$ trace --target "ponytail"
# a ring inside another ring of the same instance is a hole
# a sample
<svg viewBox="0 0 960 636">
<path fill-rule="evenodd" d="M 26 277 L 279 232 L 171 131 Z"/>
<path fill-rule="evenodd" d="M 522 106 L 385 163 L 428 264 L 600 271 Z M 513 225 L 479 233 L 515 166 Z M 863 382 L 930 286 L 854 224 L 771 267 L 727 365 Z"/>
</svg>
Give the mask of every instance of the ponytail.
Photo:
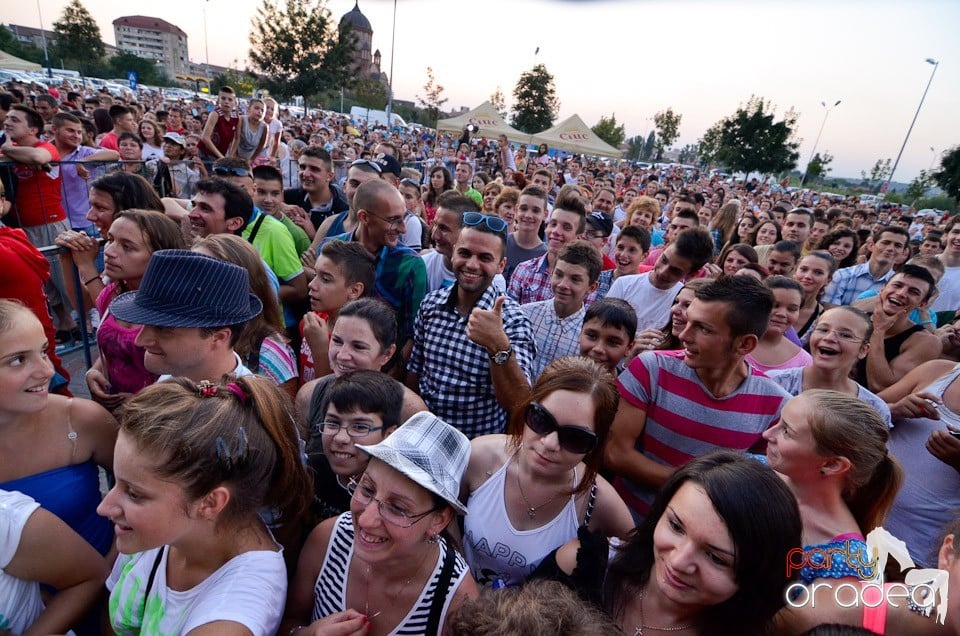
<svg viewBox="0 0 960 636">
<path fill-rule="evenodd" d="M 894 501 L 896 495 L 903 481 L 903 470 L 899 462 L 888 453 L 885 457 L 877 466 L 868 482 L 845 497 L 846 502 L 864 535 L 882 524 Z"/>
</svg>

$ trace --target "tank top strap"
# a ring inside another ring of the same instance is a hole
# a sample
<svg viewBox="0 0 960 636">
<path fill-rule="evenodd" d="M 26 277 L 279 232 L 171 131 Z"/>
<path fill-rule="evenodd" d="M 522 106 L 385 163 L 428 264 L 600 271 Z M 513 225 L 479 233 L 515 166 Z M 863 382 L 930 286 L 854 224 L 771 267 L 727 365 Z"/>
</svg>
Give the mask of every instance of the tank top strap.
<svg viewBox="0 0 960 636">
<path fill-rule="evenodd" d="M 66 424 L 68 432 L 67 437 L 71 444 L 71 457 L 70 455 L 71 462 L 75 459 L 77 452 L 77 443 L 78 435 L 72 425 L 71 415 L 72 405 L 74 398 L 70 397 L 68 400 L 66 416 Z"/>
</svg>

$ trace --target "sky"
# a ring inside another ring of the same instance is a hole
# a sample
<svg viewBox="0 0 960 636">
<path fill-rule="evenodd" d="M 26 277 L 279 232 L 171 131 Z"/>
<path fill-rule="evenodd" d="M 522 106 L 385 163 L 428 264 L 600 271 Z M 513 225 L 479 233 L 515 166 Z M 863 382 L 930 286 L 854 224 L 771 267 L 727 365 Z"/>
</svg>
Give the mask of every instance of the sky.
<svg viewBox="0 0 960 636">
<path fill-rule="evenodd" d="M 696 142 L 710 126 L 756 94 L 774 104 L 779 115 L 792 107 L 799 113 L 800 170 L 806 165 L 823 124 L 817 151 L 834 155 L 831 176 L 856 177 L 882 157 L 895 160 L 934 68 L 925 58 L 940 62 L 894 178 L 905 183 L 938 162 L 942 152 L 960 143 L 960 41 L 955 32 L 960 20 L 960 2 L 952 0 L 516 0 L 397 0 L 394 75 L 394 97 L 413 101 L 422 91 L 431 65 L 451 108 L 475 107 L 500 88 L 511 105 L 512 91 L 521 73 L 542 62 L 554 76 L 560 110 L 558 121 L 577 113 L 590 125 L 613 113 L 629 135 L 646 135 L 653 127 L 653 115 L 669 107 L 683 116 L 677 146 Z M 203 6 L 206 10 L 210 64 L 245 67 L 251 19 L 263 0 L 166 0 L 156 6 L 139 0 L 81 0 L 99 23 L 105 42 L 114 43 L 112 20 L 138 11 L 173 22 L 187 33 L 191 60 L 205 61 Z M 390 0 L 359 0 L 360 8 L 373 25 L 373 48 L 381 50 L 383 71 L 389 72 L 394 3 Z M 0 22 L 39 27 L 38 6 L 46 29 L 60 16 L 66 0 L 38 0 L 34 2 L 4 2 Z M 352 8 L 355 0 L 327 0 L 326 4 L 336 20 Z"/>
</svg>

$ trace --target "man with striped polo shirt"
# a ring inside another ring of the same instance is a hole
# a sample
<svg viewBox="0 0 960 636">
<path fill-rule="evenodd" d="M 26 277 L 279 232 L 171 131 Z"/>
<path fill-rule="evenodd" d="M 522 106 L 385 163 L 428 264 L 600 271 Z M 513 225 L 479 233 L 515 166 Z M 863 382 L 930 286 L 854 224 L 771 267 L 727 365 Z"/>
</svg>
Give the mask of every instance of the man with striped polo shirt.
<svg viewBox="0 0 960 636">
<path fill-rule="evenodd" d="M 605 466 L 617 474 L 614 484 L 638 521 L 644 517 L 658 490 L 676 468 L 701 455 L 717 449 L 758 450 L 763 448 L 761 433 L 778 420 L 780 411 L 790 394 L 744 361 L 766 329 L 773 303 L 772 293 L 751 277 L 721 277 L 700 290 L 687 310 L 687 323 L 679 337 L 683 349 L 679 351 L 647 351 L 637 357 L 617 379 L 622 398 L 605 450 Z"/>
</svg>

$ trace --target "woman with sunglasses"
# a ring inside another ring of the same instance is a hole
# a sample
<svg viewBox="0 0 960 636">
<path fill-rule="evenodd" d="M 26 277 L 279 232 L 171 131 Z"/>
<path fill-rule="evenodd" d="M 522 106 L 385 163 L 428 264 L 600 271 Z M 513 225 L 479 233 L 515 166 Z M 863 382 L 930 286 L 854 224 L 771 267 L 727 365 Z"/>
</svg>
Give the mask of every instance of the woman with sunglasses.
<svg viewBox="0 0 960 636">
<path fill-rule="evenodd" d="M 603 448 L 619 402 L 614 379 L 601 365 L 587 358 L 569 357 L 554 361 L 544 370 L 530 394 L 512 414 L 507 435 L 488 435 L 473 439 L 470 462 L 460 492 L 470 513 L 465 519 L 465 554 L 478 583 L 497 587 L 522 584 L 546 555 L 576 536 L 581 525 L 606 536 L 623 536 L 635 526 L 628 509 L 607 481 L 597 474 L 603 455 Z"/>
<path fill-rule="evenodd" d="M 470 453 L 470 443 L 462 433 L 425 411 L 414 415 L 386 439 L 374 445 L 357 445 L 358 449 L 371 458 L 360 478 L 349 483 L 350 511 L 321 523 L 310 535 L 300 556 L 297 571 L 292 581 L 279 634 L 363 634 L 379 636 L 389 634 L 444 634 L 448 617 L 466 600 L 477 595 L 477 588 L 462 557 L 451 544 L 446 534 L 456 515 L 468 513 L 456 496 Z"/>
</svg>

